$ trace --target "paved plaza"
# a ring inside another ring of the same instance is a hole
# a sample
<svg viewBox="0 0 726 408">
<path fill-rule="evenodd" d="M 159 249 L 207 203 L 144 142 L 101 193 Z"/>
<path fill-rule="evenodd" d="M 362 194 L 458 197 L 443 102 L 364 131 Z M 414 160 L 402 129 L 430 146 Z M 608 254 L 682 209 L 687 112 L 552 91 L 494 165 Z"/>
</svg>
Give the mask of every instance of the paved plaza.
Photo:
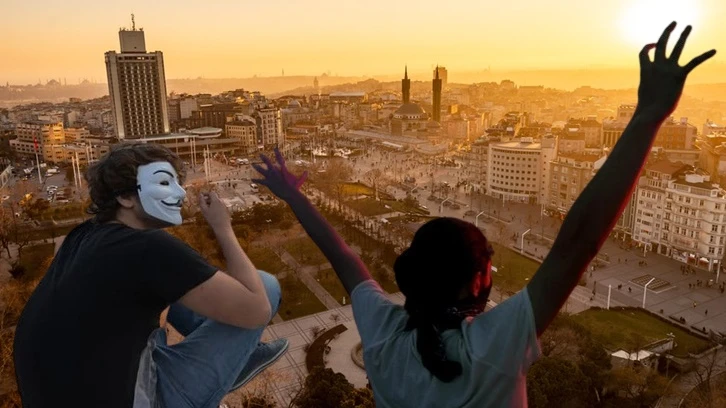
<svg viewBox="0 0 726 408">
<path fill-rule="evenodd" d="M 277 362 L 264 373 L 242 389 L 226 397 L 225 401 L 231 408 L 239 404 L 240 400 L 245 393 L 253 393 L 258 390 L 274 396 L 279 407 L 287 407 L 291 399 L 300 388 L 301 383 L 308 374 L 305 363 L 305 346 L 314 340 L 313 333 L 314 327 L 328 329 L 342 323 L 349 329 L 330 342 L 331 352 L 325 357 L 326 367 L 345 375 L 348 380 L 357 388 L 366 387 L 367 382 L 365 371 L 356 365 L 351 358 L 351 351 L 360 341 L 357 328 L 354 322 L 351 304 L 339 308 L 300 318 L 270 325 L 265 330 L 263 334 L 263 342 L 279 338 L 287 338 L 290 343 L 289 351 Z M 402 305 L 405 300 L 401 293 L 387 295 L 394 302 Z M 337 318 L 330 317 L 337 314 Z"/>
</svg>

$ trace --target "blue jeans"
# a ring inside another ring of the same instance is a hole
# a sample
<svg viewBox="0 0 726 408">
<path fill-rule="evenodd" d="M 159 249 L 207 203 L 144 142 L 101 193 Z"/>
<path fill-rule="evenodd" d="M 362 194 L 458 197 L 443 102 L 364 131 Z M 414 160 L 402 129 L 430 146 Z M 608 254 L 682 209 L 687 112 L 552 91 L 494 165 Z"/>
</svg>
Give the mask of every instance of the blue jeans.
<svg viewBox="0 0 726 408">
<path fill-rule="evenodd" d="M 172 408 L 198 408 L 217 407 L 243 369 L 252 353 L 260 341 L 264 327 L 252 330 L 239 328 L 214 321 L 197 314 L 176 302 L 170 308 L 166 319 L 186 338 L 176 345 L 157 344 L 152 355 L 157 368 L 157 395 L 161 406 Z M 276 278 L 267 272 L 259 271 L 272 308 L 271 316 L 276 315 L 281 299 L 281 288 Z"/>
</svg>

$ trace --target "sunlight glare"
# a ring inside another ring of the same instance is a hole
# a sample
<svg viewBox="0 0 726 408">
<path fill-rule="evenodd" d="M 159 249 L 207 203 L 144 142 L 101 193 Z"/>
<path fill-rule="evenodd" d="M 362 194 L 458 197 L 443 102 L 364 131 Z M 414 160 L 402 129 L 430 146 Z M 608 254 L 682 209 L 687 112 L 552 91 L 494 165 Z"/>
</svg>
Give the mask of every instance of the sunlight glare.
<svg viewBox="0 0 726 408">
<path fill-rule="evenodd" d="M 696 25 L 700 19 L 700 5 L 698 0 L 635 0 L 624 10 L 620 23 L 621 32 L 625 40 L 634 45 L 640 46 L 656 42 L 665 27 L 672 21 L 678 21 L 677 33 L 687 25 Z"/>
</svg>

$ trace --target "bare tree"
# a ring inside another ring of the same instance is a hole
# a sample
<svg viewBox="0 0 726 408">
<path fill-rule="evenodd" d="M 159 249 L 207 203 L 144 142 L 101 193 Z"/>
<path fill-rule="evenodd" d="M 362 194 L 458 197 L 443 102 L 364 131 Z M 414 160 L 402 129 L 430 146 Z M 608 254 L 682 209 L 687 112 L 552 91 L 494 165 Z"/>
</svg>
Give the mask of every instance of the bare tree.
<svg viewBox="0 0 726 408">
<path fill-rule="evenodd" d="M 371 170 L 364 174 L 364 180 L 370 184 L 373 188 L 375 193 L 375 199 L 379 201 L 379 190 L 384 188 L 388 185 L 388 181 L 386 176 L 384 172 L 378 168 L 376 168 Z"/>
<path fill-rule="evenodd" d="M 704 405 L 700 406 L 711 408 L 721 405 L 714 405 L 714 401 L 724 396 L 714 396 L 714 385 L 712 381 L 716 375 L 726 369 L 726 361 L 723 357 L 723 353 L 720 349 L 716 349 L 711 353 L 698 361 L 695 368 L 694 373 L 698 379 L 699 383 L 696 389 L 699 394 Z"/>
<path fill-rule="evenodd" d="M 343 159 L 336 158 L 329 161 L 328 166 L 326 171 L 325 182 L 328 192 L 333 195 L 338 204 L 338 208 L 341 208 L 345 193 L 345 186 L 350 180 L 353 174 L 352 167 Z"/>
</svg>

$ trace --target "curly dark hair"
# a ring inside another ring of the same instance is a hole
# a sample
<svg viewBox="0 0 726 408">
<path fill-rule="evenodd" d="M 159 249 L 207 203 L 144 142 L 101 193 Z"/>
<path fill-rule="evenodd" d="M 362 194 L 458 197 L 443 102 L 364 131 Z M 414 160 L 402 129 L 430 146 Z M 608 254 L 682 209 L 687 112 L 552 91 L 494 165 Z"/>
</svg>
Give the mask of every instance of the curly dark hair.
<svg viewBox="0 0 726 408">
<path fill-rule="evenodd" d="M 135 142 L 123 142 L 113 146 L 110 151 L 99 160 L 91 165 L 85 173 L 85 178 L 88 184 L 91 203 L 86 212 L 95 216 L 95 221 L 101 223 L 109 222 L 114 219 L 120 206 L 116 197 L 135 194 L 137 190 L 137 170 L 139 166 L 159 161 L 165 161 L 170 163 L 179 175 L 180 183 L 183 183 L 184 177 L 182 162 L 178 156 L 166 147 L 160 145 Z"/>
</svg>

